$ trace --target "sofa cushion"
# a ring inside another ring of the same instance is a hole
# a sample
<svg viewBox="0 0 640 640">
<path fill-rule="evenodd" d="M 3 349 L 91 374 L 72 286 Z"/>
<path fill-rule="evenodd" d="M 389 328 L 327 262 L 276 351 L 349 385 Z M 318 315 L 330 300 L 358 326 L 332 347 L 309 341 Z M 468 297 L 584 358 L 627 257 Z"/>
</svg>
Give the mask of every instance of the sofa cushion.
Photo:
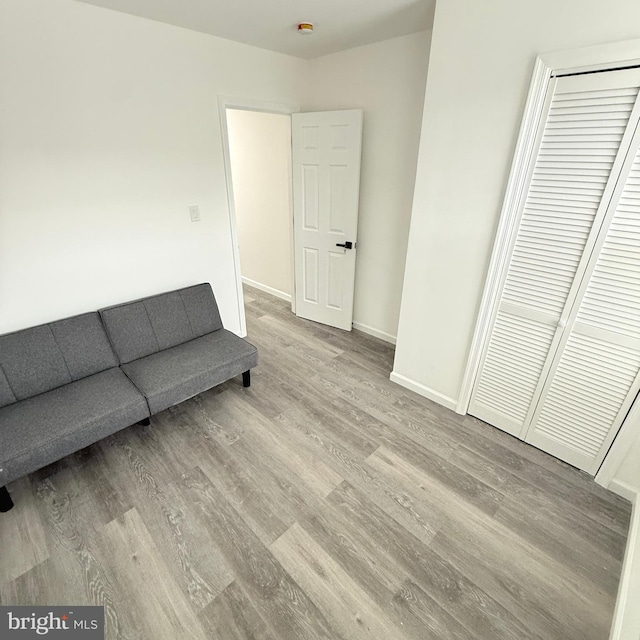
<svg viewBox="0 0 640 640">
<path fill-rule="evenodd" d="M 190 340 L 195 337 L 191 328 L 186 309 L 179 292 L 173 292 L 152 297 L 144 302 L 158 345 L 158 350 L 163 350 Z"/>
<path fill-rule="evenodd" d="M 22 400 L 72 382 L 71 376 L 50 327 L 46 324 L 13 333 L 0 336 L 0 366 L 3 370 L 10 387 L 17 399 Z"/>
<path fill-rule="evenodd" d="M 143 302 L 135 302 L 102 310 L 100 312 L 111 342 L 121 363 L 125 363 L 158 351 L 159 347 L 147 312 Z"/>
<path fill-rule="evenodd" d="M 65 361 L 72 380 L 76 380 L 118 366 L 118 361 L 111 347 L 98 313 L 93 312 L 50 323 L 49 326 Z"/>
<path fill-rule="evenodd" d="M 100 312 L 112 344 L 120 360 L 124 364 L 193 339 L 222 328 L 222 324 L 216 302 L 210 285 L 206 283 L 171 292 L 161 294 L 103 309 Z"/>
<path fill-rule="evenodd" d="M 0 408 L 16 401 L 17 400 L 9 385 L 4 372 L 0 368 Z"/>
<path fill-rule="evenodd" d="M 43 393 L 81 378 L 117 366 L 117 361 L 97 312 L 92 312 L 0 336 L 0 368 L 3 372 L 8 386 L 15 399 L 22 400 Z M 0 406 L 3 406 L 3 381 L 0 375 Z"/>
<path fill-rule="evenodd" d="M 0 414 L 0 486 L 85 447 L 121 429 L 131 425 L 149 416 L 148 408 L 144 398 L 119 368 L 113 368 L 28 399 L 3 407 Z"/>
<path fill-rule="evenodd" d="M 245 340 L 226 330 L 221 329 L 190 341 L 156 353 L 122 366 L 125 372 L 146 397 L 152 415 L 223 382 L 257 365 L 257 349 Z"/>
<path fill-rule="evenodd" d="M 216 330 L 223 328 L 222 322 L 214 295 L 210 283 L 205 283 L 185 288 L 180 290 L 180 295 L 185 306 L 194 338 L 199 337 Z"/>
</svg>

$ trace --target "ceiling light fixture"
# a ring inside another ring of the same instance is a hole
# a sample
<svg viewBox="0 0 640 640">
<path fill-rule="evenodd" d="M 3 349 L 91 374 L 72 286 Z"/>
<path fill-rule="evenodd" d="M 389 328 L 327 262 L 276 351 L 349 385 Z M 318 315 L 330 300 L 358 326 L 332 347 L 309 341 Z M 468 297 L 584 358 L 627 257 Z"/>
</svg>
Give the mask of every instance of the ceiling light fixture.
<svg viewBox="0 0 640 640">
<path fill-rule="evenodd" d="M 308 22 L 299 23 L 297 27 L 298 33 L 305 34 L 309 34 L 313 33 L 313 28 L 314 30 L 313 24 Z"/>
</svg>

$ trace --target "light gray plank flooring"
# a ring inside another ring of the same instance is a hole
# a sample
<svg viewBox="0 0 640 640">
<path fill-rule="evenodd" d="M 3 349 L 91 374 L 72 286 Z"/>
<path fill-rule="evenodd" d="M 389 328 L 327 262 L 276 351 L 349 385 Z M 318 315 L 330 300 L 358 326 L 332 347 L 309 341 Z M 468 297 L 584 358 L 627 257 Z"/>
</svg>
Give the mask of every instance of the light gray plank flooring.
<svg viewBox="0 0 640 640">
<path fill-rule="evenodd" d="M 236 379 L 153 417 L 151 426 L 134 426 L 9 486 L 17 507 L 0 517 L 0 604 L 104 604 L 108 639 L 214 638 L 221 640 L 373 639 L 378 640 L 606 640 L 612 618 L 631 506 L 569 466 L 469 416 L 461 417 L 388 381 L 394 348 L 360 332 L 347 333 L 293 317 L 286 303 L 251 288 L 246 299 L 249 338 L 259 349 L 260 361 L 248 390 Z"/>
</svg>

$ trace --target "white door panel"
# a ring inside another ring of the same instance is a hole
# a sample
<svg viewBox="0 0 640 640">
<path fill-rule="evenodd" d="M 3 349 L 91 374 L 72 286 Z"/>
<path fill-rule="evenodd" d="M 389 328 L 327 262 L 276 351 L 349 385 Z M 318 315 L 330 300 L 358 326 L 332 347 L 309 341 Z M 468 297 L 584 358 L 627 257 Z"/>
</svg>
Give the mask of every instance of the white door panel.
<svg viewBox="0 0 640 640">
<path fill-rule="evenodd" d="M 596 473 L 640 388 L 640 149 L 640 128 L 637 128 L 599 235 L 558 350 L 526 435 L 526 441 L 592 474 Z"/>
<path fill-rule="evenodd" d="M 535 411 L 566 331 L 568 321 L 604 221 L 640 115 L 638 96 L 640 69 L 557 78 L 551 81 L 546 99 L 545 116 L 538 131 L 537 150 L 529 168 L 528 189 L 519 204 L 518 231 L 512 242 L 510 262 L 502 277 L 500 299 L 493 312 L 491 332 L 484 346 L 479 373 L 474 386 L 469 413 L 524 439 L 534 418 Z"/>
<path fill-rule="evenodd" d="M 296 314 L 301 317 L 350 331 L 352 325 L 360 172 L 360 161 L 362 126 L 362 110 L 349 110 L 293 114 L 292 119 L 292 140 L 295 274 L 296 278 Z M 352 243 L 352 249 L 337 246 Z"/>
</svg>

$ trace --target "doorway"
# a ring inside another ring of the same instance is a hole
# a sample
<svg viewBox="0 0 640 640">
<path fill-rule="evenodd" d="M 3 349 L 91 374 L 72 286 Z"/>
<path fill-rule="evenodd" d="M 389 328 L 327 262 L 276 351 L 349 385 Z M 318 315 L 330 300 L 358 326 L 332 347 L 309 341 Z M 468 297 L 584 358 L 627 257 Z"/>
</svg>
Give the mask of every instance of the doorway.
<svg viewBox="0 0 640 640">
<path fill-rule="evenodd" d="M 303 318 L 348 331 L 352 328 L 354 298 L 363 111 L 358 109 L 299 113 L 287 108 L 274 109 L 259 103 L 244 103 L 220 98 L 220 111 L 238 307 L 242 335 L 246 335 L 246 321 L 242 288 L 244 282 L 291 301 L 291 311 Z M 241 253 L 245 254 L 244 262 L 253 273 L 247 273 L 241 265 Z M 289 227 L 288 242 L 286 236 L 285 213 Z"/>
<path fill-rule="evenodd" d="M 233 243 L 238 310 L 242 335 L 246 335 L 246 321 L 243 292 L 244 283 L 291 302 L 294 309 L 293 242 L 293 221 L 291 192 L 291 113 L 296 112 L 298 107 L 263 102 L 219 97 L 219 103 L 231 231 Z"/>
<path fill-rule="evenodd" d="M 234 109 L 227 109 L 227 118 L 231 171 L 238 235 L 242 282 L 290 302 L 292 298 L 293 284 L 290 234 L 291 218 L 291 120 L 289 115 Z"/>
</svg>

